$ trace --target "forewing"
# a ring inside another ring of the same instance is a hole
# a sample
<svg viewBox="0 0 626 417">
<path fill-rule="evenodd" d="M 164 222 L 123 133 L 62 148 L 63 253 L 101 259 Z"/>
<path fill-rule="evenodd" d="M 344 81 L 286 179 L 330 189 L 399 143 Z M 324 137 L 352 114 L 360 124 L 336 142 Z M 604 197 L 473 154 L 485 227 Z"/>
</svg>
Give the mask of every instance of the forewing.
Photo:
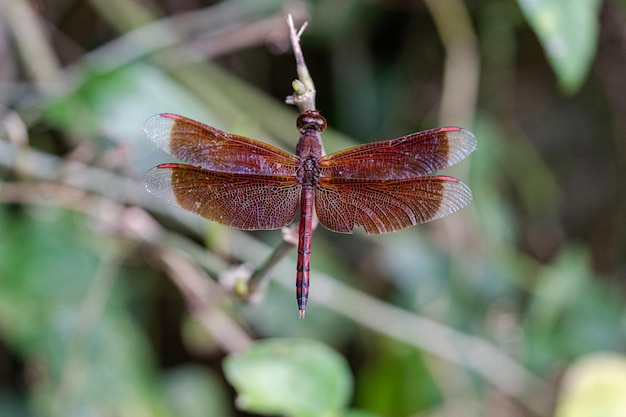
<svg viewBox="0 0 626 417">
<path fill-rule="evenodd" d="M 351 148 L 322 157 L 319 162 L 320 166 L 320 173 L 322 177 L 347 178 L 394 179 L 413 178 L 429 174 L 438 170 L 457 163 L 477 148 L 477 142 L 475 136 L 470 132 L 464 129 L 456 127 L 445 127 L 415 133 L 391 140 L 372 143 Z"/>
<path fill-rule="evenodd" d="M 383 180 L 340 178 L 322 178 L 316 189 L 315 199 L 316 213 L 321 224 L 330 230 L 341 233 L 352 233 L 355 226 L 363 226 L 367 234 L 380 234 L 399 230 L 414 225 L 443 217 L 464 207 L 470 202 L 472 197 L 470 189 L 455 178 L 443 176 L 426 176 L 405 180 Z"/>
<path fill-rule="evenodd" d="M 144 123 L 143 130 L 145 134 L 149 138 L 163 150 L 173 156 L 190 164 L 211 170 L 230 173 L 272 175 L 295 175 L 297 168 L 296 157 L 290 153 L 271 145 L 245 137 L 231 134 L 188 118 L 177 115 L 164 113 L 152 116 Z"/>
<path fill-rule="evenodd" d="M 148 191 L 170 204 L 228 226 L 245 230 L 267 230 L 280 228 L 288 224 L 294 219 L 301 188 L 293 176 L 263 175 L 254 175 L 216 172 L 182 164 L 163 164 L 152 169 L 145 175 L 144 182 Z"/>
</svg>

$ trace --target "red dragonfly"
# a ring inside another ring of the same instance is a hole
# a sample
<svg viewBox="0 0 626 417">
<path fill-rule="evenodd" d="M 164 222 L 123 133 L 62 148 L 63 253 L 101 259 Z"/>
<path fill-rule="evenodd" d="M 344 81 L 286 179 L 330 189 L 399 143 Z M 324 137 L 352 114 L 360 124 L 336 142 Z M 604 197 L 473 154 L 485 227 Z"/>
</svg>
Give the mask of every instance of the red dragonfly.
<svg viewBox="0 0 626 417">
<path fill-rule="evenodd" d="M 144 180 L 147 190 L 170 204 L 228 226 L 245 230 L 268 230 L 281 228 L 293 222 L 299 205 L 300 213 L 296 290 L 300 318 L 304 317 L 308 297 L 313 210 L 321 224 L 329 230 L 340 233 L 351 233 L 356 226 L 362 226 L 367 234 L 382 234 L 443 217 L 465 207 L 472 199 L 470 189 L 457 179 L 447 176 L 426 176 L 433 172 L 457 163 L 477 148 L 476 138 L 471 132 L 457 127 L 446 127 L 419 132 L 394 139 L 357 146 L 322 157 L 321 133 L 326 129 L 326 121 L 317 110 L 308 110 L 297 118 L 297 127 L 301 135 L 294 155 L 274 146 L 242 136 L 234 135 L 179 115 L 165 113 L 153 116 L 147 120 L 143 128 L 144 133 L 164 151 L 188 164 L 168 163 L 157 166 L 147 173 Z"/>
</svg>

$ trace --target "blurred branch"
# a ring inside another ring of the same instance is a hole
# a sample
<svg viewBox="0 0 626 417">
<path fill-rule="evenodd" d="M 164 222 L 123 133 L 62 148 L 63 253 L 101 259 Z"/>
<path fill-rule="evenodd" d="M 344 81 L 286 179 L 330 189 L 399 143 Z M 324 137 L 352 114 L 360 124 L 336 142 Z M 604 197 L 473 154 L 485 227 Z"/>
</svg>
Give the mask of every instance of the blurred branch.
<svg viewBox="0 0 626 417">
<path fill-rule="evenodd" d="M 468 127 L 473 121 L 479 86 L 480 60 L 477 40 L 466 5 L 462 0 L 425 0 L 426 5 L 431 13 L 446 52 L 444 76 L 440 109 L 440 125 L 454 124 Z"/>
<path fill-rule="evenodd" d="M 25 68 L 33 79 L 34 83 L 43 93 L 50 94 L 56 86 L 51 82 L 59 72 L 60 65 L 47 36 L 45 26 L 40 17 L 32 8 L 33 3 L 25 0 L 1 0 L 0 5 L 0 17 L 11 30 Z"/>
<path fill-rule="evenodd" d="M 288 42 L 287 34 L 284 28 L 284 14 L 295 15 L 297 22 L 305 19 L 307 12 L 305 5 L 297 3 L 286 3 L 284 8 L 271 16 L 242 24 L 232 26 L 221 31 L 204 35 L 197 36 L 190 44 L 190 48 L 200 56 L 210 58 L 252 47 L 269 43 L 276 45 L 282 50 L 287 48 Z"/>
<path fill-rule="evenodd" d="M 213 336 L 224 351 L 231 352 L 240 351 L 251 344 L 252 340 L 245 330 L 221 308 L 217 307 L 219 305 L 218 300 L 225 300 L 227 294 L 223 287 L 218 285 L 187 256 L 171 249 L 160 249 L 156 258 L 165 266 L 165 270 L 184 296 L 188 307 L 194 318 Z"/>
<path fill-rule="evenodd" d="M 141 2 L 130 0 L 90 0 L 89 2 L 97 11 L 101 16 L 120 32 L 127 32 L 147 24 L 156 18 L 155 14 L 146 7 Z"/>
<path fill-rule="evenodd" d="M 160 58 L 170 66 L 181 66 L 200 61 L 204 57 L 210 57 L 269 42 L 287 42 L 287 31 L 277 30 L 283 25 L 285 13 L 291 13 L 300 21 L 307 15 L 306 5 L 299 1 L 287 2 L 262 2 L 243 0 L 225 2 L 203 9 L 168 17 L 148 23 L 156 17 L 139 2 L 131 1 L 113 2 L 115 7 L 109 1 L 91 0 L 92 4 L 108 22 L 123 34 L 99 48 L 85 54 L 79 60 L 63 69 L 59 69 L 59 64 L 45 36 L 39 18 L 23 0 L 8 0 L 8 4 L 0 1 L 0 19 L 6 15 L 7 23 L 15 33 L 26 66 L 33 75 L 36 83 L 45 96 L 65 95 L 81 85 L 83 73 L 88 70 L 103 73 L 115 70 L 154 53 L 165 51 L 169 54 Z"/>
<path fill-rule="evenodd" d="M 0 137 L 3 137 L 2 132 L 4 132 L 10 142 L 18 146 L 27 146 L 29 139 L 28 134 L 28 130 L 24 122 L 17 113 L 4 106 L 0 105 Z"/>
<path fill-rule="evenodd" d="M 178 56 L 186 59 L 177 61 L 178 66 L 199 60 L 203 57 L 212 57 L 244 48 L 258 45 L 269 41 L 286 40 L 286 33 L 276 29 L 283 23 L 283 14 L 289 12 L 301 19 L 306 15 L 306 9 L 299 2 L 290 4 L 281 9 L 263 2 L 253 2 L 247 7 L 242 7 L 236 2 L 225 2 L 203 9 L 168 17 L 137 27 L 129 23 L 115 25 L 122 35 L 103 46 L 89 53 L 77 64 L 81 67 L 87 65 L 103 71 L 109 71 L 153 53 L 177 47 Z M 124 17 L 123 13 L 113 13 L 103 5 L 106 12 L 104 16 L 110 23 L 114 24 Z M 133 28 L 124 31 L 127 24 Z M 260 18 L 268 13 L 272 14 L 265 18 Z M 282 38 L 275 35 L 285 33 Z"/>
</svg>

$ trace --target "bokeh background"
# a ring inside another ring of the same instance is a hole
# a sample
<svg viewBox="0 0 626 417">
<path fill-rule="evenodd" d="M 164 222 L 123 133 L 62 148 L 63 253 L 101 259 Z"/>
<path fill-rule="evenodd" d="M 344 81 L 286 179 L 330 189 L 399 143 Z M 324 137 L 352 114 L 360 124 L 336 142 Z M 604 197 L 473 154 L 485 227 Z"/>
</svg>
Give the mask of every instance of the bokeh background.
<svg viewBox="0 0 626 417">
<path fill-rule="evenodd" d="M 299 416 L 626 416 L 626 41 L 626 2 L 622 0 L 320 0 L 316 1 L 216 0 L 0 0 L 0 416 L 240 416 L 261 414 Z M 445 171 L 470 185 L 475 199 L 470 206 L 442 220 L 383 236 L 337 235 L 318 227 L 313 238 L 311 295 L 306 320 L 298 320 L 294 293 L 295 250 L 284 255 L 281 231 L 247 233 L 217 225 L 166 205 L 146 192 L 140 180 L 147 169 L 171 159 L 140 133 L 148 116 L 162 112 L 180 113 L 230 132 L 250 136 L 293 151 L 297 138 L 295 108 L 284 103 L 296 75 L 285 16 L 290 12 L 299 26 L 308 21 L 301 44 L 317 90 L 317 105 L 330 124 L 323 140 L 327 151 L 444 125 L 460 125 L 475 132 L 480 147 L 465 161 Z M 252 271 L 268 263 L 274 253 L 280 261 L 269 275 L 271 282 L 246 301 L 237 296 Z"/>
</svg>

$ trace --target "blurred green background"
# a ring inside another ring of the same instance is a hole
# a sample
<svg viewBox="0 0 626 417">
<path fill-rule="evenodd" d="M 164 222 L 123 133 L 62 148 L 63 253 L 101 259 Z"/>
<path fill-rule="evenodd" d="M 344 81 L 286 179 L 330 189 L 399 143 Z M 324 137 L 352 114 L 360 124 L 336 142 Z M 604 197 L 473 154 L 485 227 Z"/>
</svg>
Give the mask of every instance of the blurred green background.
<svg viewBox="0 0 626 417">
<path fill-rule="evenodd" d="M 0 0 L 0 416 L 241 416 L 261 414 L 293 416 L 626 416 L 626 117 L 626 2 L 622 0 L 322 0 L 312 1 Z M 323 137 L 327 152 L 444 125 L 460 125 L 475 132 L 480 148 L 465 161 L 445 171 L 470 185 L 475 199 L 470 206 L 445 219 L 385 236 L 337 235 L 318 227 L 313 239 L 311 295 L 306 320 L 298 320 L 294 293 L 295 250 L 276 266 L 268 290 L 245 303 L 233 294 L 251 270 L 263 264 L 282 241 L 280 231 L 246 233 L 209 222 L 166 205 L 144 191 L 140 178 L 150 167 L 172 160 L 141 134 L 140 127 L 152 113 L 173 112 L 292 150 L 297 140 L 296 109 L 283 103 L 296 76 L 285 16 L 292 13 L 298 26 L 308 20 L 301 44 L 317 90 L 317 104 L 331 126 Z"/>
</svg>

